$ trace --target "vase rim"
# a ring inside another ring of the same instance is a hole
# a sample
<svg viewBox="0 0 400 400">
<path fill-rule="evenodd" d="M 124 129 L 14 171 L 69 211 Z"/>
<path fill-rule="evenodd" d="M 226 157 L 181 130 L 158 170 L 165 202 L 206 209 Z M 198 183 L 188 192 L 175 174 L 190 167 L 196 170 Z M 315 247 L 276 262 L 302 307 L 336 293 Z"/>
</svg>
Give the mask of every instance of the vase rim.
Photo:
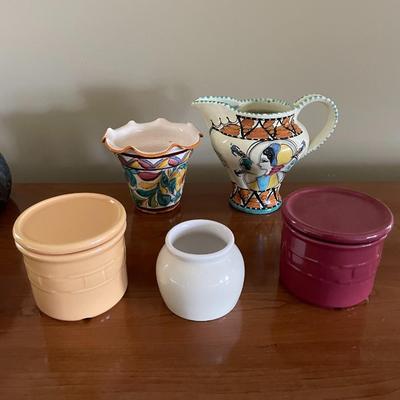
<svg viewBox="0 0 400 400">
<path fill-rule="evenodd" d="M 126 124 L 116 129 L 108 128 L 102 139 L 102 141 L 110 151 L 116 154 L 125 153 L 129 152 L 142 157 L 153 157 L 163 156 L 183 150 L 193 149 L 199 144 L 201 136 L 200 132 L 192 123 L 174 123 L 163 118 L 159 118 L 153 121 L 142 123 L 138 123 L 132 120 Z"/>
</svg>

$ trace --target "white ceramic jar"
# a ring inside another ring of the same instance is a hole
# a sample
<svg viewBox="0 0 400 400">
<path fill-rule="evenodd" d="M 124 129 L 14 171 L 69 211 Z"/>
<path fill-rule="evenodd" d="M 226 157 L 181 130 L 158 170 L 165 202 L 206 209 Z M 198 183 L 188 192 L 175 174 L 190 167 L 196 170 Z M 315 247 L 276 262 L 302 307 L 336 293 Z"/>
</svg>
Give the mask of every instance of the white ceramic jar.
<svg viewBox="0 0 400 400">
<path fill-rule="evenodd" d="M 242 290 L 244 279 L 244 262 L 240 251 L 234 242 L 234 236 L 231 230 L 224 225 L 215 221 L 198 219 L 187 221 L 179 224 L 172 228 L 166 236 L 165 243 L 158 256 L 156 270 L 158 286 L 165 304 L 174 313 L 183 318 L 195 321 L 205 321 L 219 318 L 227 314 L 235 307 Z"/>
</svg>

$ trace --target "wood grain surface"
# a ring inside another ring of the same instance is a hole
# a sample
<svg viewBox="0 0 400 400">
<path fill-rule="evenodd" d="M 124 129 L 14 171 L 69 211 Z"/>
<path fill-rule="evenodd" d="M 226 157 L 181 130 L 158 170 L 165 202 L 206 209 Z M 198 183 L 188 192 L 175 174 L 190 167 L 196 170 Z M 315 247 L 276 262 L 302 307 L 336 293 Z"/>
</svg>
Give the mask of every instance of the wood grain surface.
<svg viewBox="0 0 400 400">
<path fill-rule="evenodd" d="M 364 183 L 339 185 L 366 192 L 384 201 L 395 214 L 395 226 L 385 245 L 384 253 L 373 293 L 367 303 L 345 310 L 326 310 L 302 303 L 290 295 L 278 283 L 278 272 L 281 219 L 280 212 L 267 216 L 251 216 L 231 209 L 227 203 L 229 185 L 198 185 L 187 183 L 181 206 L 170 213 L 155 215 L 144 214 L 134 210 L 125 184 L 23 184 L 15 186 L 11 200 L 0 214 L 0 399 L 7 399 L 244 399 L 400 399 L 400 232 L 396 222 L 400 217 L 400 183 Z M 98 192 L 113 196 L 124 204 L 128 213 L 128 226 L 126 235 L 129 284 L 126 295 L 113 309 L 93 319 L 76 322 L 60 322 L 40 313 L 35 306 L 21 257 L 14 246 L 11 231 L 14 220 L 22 210 L 38 201 L 56 195 L 75 191 Z M 155 261 L 167 231 L 178 222 L 195 218 L 207 218 L 219 221 L 230 227 L 245 258 L 246 268 L 245 286 L 238 305 L 228 316 L 212 322 L 200 323 L 186 321 L 172 314 L 164 305 L 157 288 L 155 274 Z M 300 186 L 288 183 L 283 190 L 284 195 Z"/>
</svg>

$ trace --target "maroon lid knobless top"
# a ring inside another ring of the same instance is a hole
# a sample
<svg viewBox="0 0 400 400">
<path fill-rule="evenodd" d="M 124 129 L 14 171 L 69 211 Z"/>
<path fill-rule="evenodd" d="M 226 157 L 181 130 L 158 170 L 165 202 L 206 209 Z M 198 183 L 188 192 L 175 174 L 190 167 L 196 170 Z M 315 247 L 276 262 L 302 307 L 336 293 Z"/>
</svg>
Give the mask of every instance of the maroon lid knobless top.
<svg viewBox="0 0 400 400">
<path fill-rule="evenodd" d="M 296 191 L 287 196 L 282 208 L 283 217 L 292 227 L 308 236 L 335 243 L 350 244 L 357 244 L 373 242 L 387 235 L 393 226 L 393 216 L 388 207 L 378 200 L 363 193 L 337 187 L 326 187 L 305 188 Z"/>
</svg>

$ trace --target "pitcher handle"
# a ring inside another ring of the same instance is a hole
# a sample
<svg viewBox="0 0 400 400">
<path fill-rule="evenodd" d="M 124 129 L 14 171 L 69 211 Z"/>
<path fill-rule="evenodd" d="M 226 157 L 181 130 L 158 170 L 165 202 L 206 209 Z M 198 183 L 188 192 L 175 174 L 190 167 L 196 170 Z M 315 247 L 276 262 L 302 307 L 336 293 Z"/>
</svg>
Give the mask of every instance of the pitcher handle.
<svg viewBox="0 0 400 400">
<path fill-rule="evenodd" d="M 307 105 L 318 102 L 323 104 L 327 107 L 329 112 L 326 123 L 322 129 L 310 142 L 309 148 L 307 154 L 315 150 L 322 144 L 326 141 L 333 132 L 337 124 L 338 120 L 338 110 L 334 102 L 330 99 L 322 95 L 318 94 L 311 94 L 302 97 L 295 102 L 294 104 L 296 108 L 296 120 L 300 113 Z"/>
</svg>

